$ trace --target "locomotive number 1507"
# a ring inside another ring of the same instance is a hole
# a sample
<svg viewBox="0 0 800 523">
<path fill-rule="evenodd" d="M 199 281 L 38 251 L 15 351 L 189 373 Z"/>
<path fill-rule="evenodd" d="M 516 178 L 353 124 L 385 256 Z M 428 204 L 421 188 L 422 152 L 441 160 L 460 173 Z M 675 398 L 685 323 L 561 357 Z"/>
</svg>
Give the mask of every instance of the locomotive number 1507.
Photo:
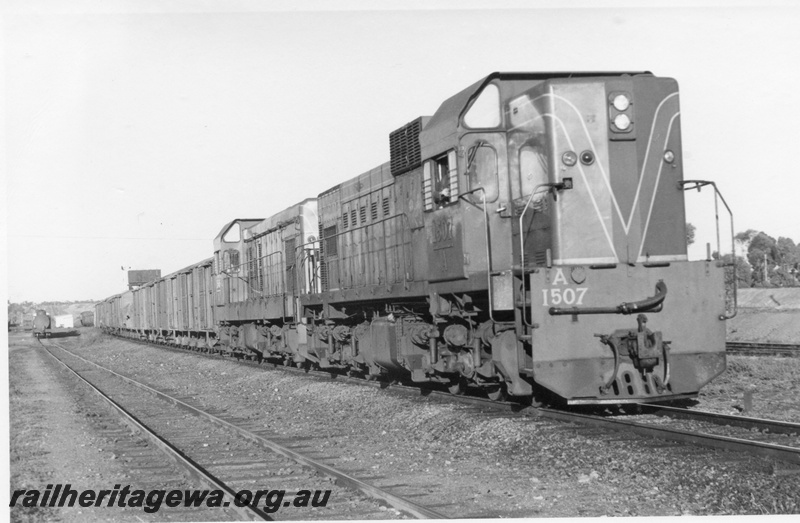
<svg viewBox="0 0 800 523">
<path fill-rule="evenodd" d="M 572 288 L 568 287 L 566 288 L 560 288 L 542 289 L 543 299 L 543 306 L 560 305 L 573 305 L 580 306 L 583 302 L 584 296 L 588 289 L 587 287 Z"/>
</svg>

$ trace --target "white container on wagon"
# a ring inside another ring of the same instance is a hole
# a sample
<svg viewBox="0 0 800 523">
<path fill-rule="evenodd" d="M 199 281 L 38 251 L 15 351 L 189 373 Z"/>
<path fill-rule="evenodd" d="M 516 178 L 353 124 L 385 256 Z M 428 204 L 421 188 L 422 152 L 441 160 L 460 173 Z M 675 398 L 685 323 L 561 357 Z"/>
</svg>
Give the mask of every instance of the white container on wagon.
<svg viewBox="0 0 800 523">
<path fill-rule="evenodd" d="M 54 327 L 57 328 L 74 328 L 73 319 L 73 315 L 61 315 L 59 316 L 54 316 L 53 320 L 55 324 Z"/>
</svg>

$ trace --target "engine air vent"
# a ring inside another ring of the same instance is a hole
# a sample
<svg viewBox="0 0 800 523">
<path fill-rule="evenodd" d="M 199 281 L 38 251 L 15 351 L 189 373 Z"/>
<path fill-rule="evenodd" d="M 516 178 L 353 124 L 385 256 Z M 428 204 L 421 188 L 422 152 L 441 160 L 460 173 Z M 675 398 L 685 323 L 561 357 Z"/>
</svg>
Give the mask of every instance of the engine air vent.
<svg viewBox="0 0 800 523">
<path fill-rule="evenodd" d="M 390 133 L 390 161 L 391 175 L 396 176 L 414 169 L 421 165 L 421 147 L 419 141 L 419 135 L 428 118 L 426 117 L 419 117 L 394 132 Z"/>
</svg>

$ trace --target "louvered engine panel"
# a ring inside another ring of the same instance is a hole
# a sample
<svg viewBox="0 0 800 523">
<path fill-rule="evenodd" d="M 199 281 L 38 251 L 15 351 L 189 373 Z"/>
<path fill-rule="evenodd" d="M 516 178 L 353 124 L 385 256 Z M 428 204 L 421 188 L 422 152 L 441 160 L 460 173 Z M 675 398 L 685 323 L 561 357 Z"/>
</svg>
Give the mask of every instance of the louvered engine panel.
<svg viewBox="0 0 800 523">
<path fill-rule="evenodd" d="M 419 135 L 427 118 L 419 117 L 394 132 L 390 133 L 390 163 L 391 175 L 396 176 L 414 169 L 421 165 L 421 149 L 419 141 Z"/>
</svg>

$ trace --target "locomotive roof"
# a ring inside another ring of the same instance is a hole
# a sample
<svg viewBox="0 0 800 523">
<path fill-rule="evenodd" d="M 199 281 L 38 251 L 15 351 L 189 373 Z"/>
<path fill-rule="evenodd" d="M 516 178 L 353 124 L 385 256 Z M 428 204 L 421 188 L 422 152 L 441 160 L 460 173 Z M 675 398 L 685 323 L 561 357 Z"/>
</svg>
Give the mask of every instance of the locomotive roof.
<svg viewBox="0 0 800 523">
<path fill-rule="evenodd" d="M 471 85 L 443 102 L 421 132 L 420 139 L 422 146 L 422 158 L 426 159 L 444 152 L 451 148 L 450 139 L 457 131 L 459 119 L 473 98 L 490 82 L 496 79 L 511 81 L 541 81 L 558 78 L 572 78 L 599 77 L 652 74 L 647 71 L 627 72 L 544 72 L 532 73 L 510 72 L 494 72 Z"/>
<path fill-rule="evenodd" d="M 277 213 L 259 222 L 248 227 L 249 237 L 245 237 L 245 241 L 251 240 L 257 237 L 277 229 L 283 227 L 289 222 L 293 222 L 298 216 L 302 216 L 309 203 L 317 202 L 317 198 L 311 197 L 288 207 Z"/>
<path fill-rule="evenodd" d="M 264 218 L 252 219 L 237 218 L 225 224 L 215 238 L 219 238 L 228 231 L 228 229 L 235 223 L 242 222 L 244 229 L 264 220 Z"/>
<path fill-rule="evenodd" d="M 179 274 L 191 271 L 193 269 L 200 266 L 211 265 L 213 262 L 213 256 L 203 260 L 192 264 L 181 269 L 173 272 L 155 281 L 165 280 L 178 275 Z"/>
</svg>

